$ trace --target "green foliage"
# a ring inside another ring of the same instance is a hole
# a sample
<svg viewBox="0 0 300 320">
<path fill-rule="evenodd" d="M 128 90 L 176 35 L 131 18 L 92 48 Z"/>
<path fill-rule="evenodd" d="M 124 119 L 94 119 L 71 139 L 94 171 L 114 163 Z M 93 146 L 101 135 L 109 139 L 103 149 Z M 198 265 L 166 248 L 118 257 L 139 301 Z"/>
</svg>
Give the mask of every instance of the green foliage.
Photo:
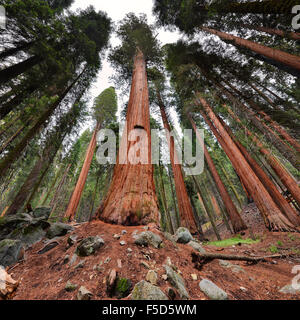
<svg viewBox="0 0 300 320">
<path fill-rule="evenodd" d="M 276 254 L 274 253 L 278 253 L 278 247 L 275 245 L 271 245 L 268 249 L 271 253 Z"/>
<path fill-rule="evenodd" d="M 243 244 L 247 244 L 249 245 L 254 244 L 260 242 L 260 240 L 259 239 L 255 240 L 249 239 L 251 238 L 246 239 L 242 239 L 238 237 L 234 237 L 234 238 L 225 239 L 221 241 L 215 241 L 206 243 L 206 245 L 211 245 L 221 247 L 226 247 L 234 245 L 238 245 L 239 243 Z"/>
</svg>

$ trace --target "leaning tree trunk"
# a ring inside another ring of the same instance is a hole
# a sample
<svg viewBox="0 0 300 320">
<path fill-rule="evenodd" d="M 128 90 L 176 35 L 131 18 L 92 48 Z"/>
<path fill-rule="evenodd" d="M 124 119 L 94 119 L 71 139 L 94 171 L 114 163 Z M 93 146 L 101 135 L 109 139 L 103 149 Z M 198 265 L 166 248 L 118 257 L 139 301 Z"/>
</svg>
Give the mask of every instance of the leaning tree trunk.
<svg viewBox="0 0 300 320">
<path fill-rule="evenodd" d="M 172 195 L 172 199 L 173 203 L 175 216 L 176 220 L 176 231 L 180 224 L 180 217 L 177 206 L 175 195 L 174 187 L 172 179 L 170 165 L 168 165 L 168 175 L 170 187 Z"/>
<path fill-rule="evenodd" d="M 227 132 L 236 144 L 239 149 L 252 168 L 255 173 L 269 193 L 277 205 L 281 210 L 286 217 L 296 226 L 300 226 L 300 218 L 297 214 L 295 210 L 291 207 L 287 201 L 262 169 L 253 158 L 246 149 L 236 138 L 231 130 L 226 124 L 223 120 L 219 119 L 219 120 L 224 127 Z"/>
<path fill-rule="evenodd" d="M 97 142 L 96 137 L 97 139 L 97 134 L 100 128 L 100 123 L 97 123 L 97 124 L 86 152 L 85 158 L 79 177 L 72 195 L 65 213 L 65 217 L 68 218 L 69 221 L 73 220 L 74 217 L 85 185 L 88 174 L 92 161 L 95 151 Z"/>
<path fill-rule="evenodd" d="M 35 44 L 35 41 L 30 41 L 32 42 L 28 42 L 18 45 L 18 46 L 13 48 L 7 49 L 0 53 L 0 59 L 4 59 L 8 57 L 12 56 L 21 51 L 27 50 Z"/>
<path fill-rule="evenodd" d="M 211 173 L 216 184 L 225 206 L 231 221 L 233 228 L 236 233 L 242 230 L 247 229 L 247 227 L 243 221 L 237 210 L 226 189 L 219 175 L 211 157 L 206 147 L 198 133 L 196 126 L 189 112 L 187 115 L 189 119 L 196 134 L 197 139 L 202 146 L 204 150 L 204 155 Z"/>
<path fill-rule="evenodd" d="M 288 31 L 283 31 L 283 30 L 266 27 L 251 25 L 245 24 L 247 25 L 242 24 L 241 27 L 249 29 L 267 33 L 271 35 L 274 35 L 293 40 L 300 40 L 300 33 Z"/>
<path fill-rule="evenodd" d="M 197 227 L 189 197 L 185 185 L 181 166 L 179 163 L 177 153 L 175 147 L 174 137 L 168 135 L 171 131 L 171 129 L 167 117 L 162 99 L 159 92 L 157 88 L 156 89 L 157 97 L 162 118 L 167 137 L 169 136 L 168 140 L 170 153 L 170 159 L 174 176 L 175 187 L 177 199 L 178 206 L 180 215 L 181 225 L 190 229 L 193 234 L 197 231 Z"/>
<path fill-rule="evenodd" d="M 251 193 L 251 195 L 261 213 L 262 214 L 267 228 L 274 231 L 294 231 L 298 229 L 284 216 L 274 202 L 272 198 L 252 169 L 238 148 L 224 128 L 204 98 L 199 95 L 196 101 L 198 104 L 198 99 L 206 112 L 210 120 L 209 122 L 204 112 L 201 112 L 206 122 L 212 130 L 215 125 L 214 132 L 218 141 L 222 144 L 222 148 L 225 144 L 228 147 L 224 149 L 239 175 L 242 177 L 242 180 L 246 187 Z"/>
<path fill-rule="evenodd" d="M 278 63 L 282 64 L 294 70 L 296 74 L 300 74 L 300 59 L 298 56 L 287 53 L 277 49 L 270 48 L 266 46 L 244 39 L 234 36 L 230 34 L 213 29 L 205 27 L 201 27 L 201 29 L 215 35 L 219 36 L 222 40 L 231 41 L 237 46 L 240 46 L 248 49 L 267 58 L 271 59 Z"/>
<path fill-rule="evenodd" d="M 39 118 L 35 123 L 29 130 L 22 139 L 16 146 L 13 150 L 12 150 L 4 157 L 0 163 L 0 176 L 4 176 L 11 165 L 21 154 L 31 140 L 38 133 L 41 128 L 50 117 L 56 109 L 80 78 L 84 71 L 70 84 L 71 85 L 60 94 L 59 98 L 50 106 L 47 109 Z"/>
<path fill-rule="evenodd" d="M 240 120 L 226 104 L 225 106 L 227 110 L 231 116 L 245 131 L 245 132 L 257 146 L 259 151 L 262 155 L 266 157 L 266 159 L 281 181 L 289 191 L 292 195 L 296 202 L 300 205 L 300 196 L 299 187 L 297 183 L 284 168 L 278 161 L 271 153 L 270 151 L 266 149 L 256 136 L 251 132 L 249 130 Z"/>
<path fill-rule="evenodd" d="M 114 171 L 112 182 L 106 199 L 97 212 L 97 217 L 106 222 L 123 225 L 141 225 L 153 222 L 158 223 L 159 217 L 159 213 L 153 177 L 153 166 L 151 163 L 151 138 L 148 89 L 145 57 L 139 49 L 134 59 L 134 66 L 131 90 L 127 114 L 127 127 L 123 134 L 121 145 Z M 140 147 L 140 154 L 135 150 L 137 141 L 128 141 L 128 135 L 132 132 L 138 135 L 148 135 Z M 146 158 L 141 159 L 142 155 Z"/>
<path fill-rule="evenodd" d="M 11 66 L 0 71 L 0 86 L 6 83 L 12 79 L 17 77 L 30 69 L 36 65 L 43 61 L 43 58 L 38 56 L 34 56 L 24 61 Z"/>
</svg>

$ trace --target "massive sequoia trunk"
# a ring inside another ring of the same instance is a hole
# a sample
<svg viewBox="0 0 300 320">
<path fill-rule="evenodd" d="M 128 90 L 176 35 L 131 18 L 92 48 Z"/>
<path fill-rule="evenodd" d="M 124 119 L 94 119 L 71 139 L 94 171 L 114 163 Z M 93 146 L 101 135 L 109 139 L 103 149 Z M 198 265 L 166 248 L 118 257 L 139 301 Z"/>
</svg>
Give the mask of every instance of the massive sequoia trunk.
<svg viewBox="0 0 300 320">
<path fill-rule="evenodd" d="M 97 134 L 100 128 L 100 124 L 98 122 L 97 124 L 86 152 L 85 158 L 79 177 L 72 195 L 65 213 L 65 217 L 70 221 L 73 219 L 77 209 L 86 181 L 93 157 L 96 147 L 97 142 L 96 140 Z"/>
<path fill-rule="evenodd" d="M 200 144 L 202 144 L 204 151 L 205 158 L 211 173 L 216 184 L 225 206 L 231 221 L 233 228 L 236 233 L 242 230 L 247 229 L 247 227 L 243 221 L 237 210 L 226 189 L 219 175 L 211 157 L 205 145 L 202 140 L 198 135 L 198 133 L 196 129 L 196 126 L 193 120 L 190 115 L 191 114 L 187 114 L 188 117 L 196 134 L 196 136 Z"/>
<path fill-rule="evenodd" d="M 204 98 L 198 95 L 198 99 L 206 112 L 208 116 L 208 118 L 202 110 L 201 113 L 207 123 L 213 131 L 217 139 L 230 159 L 237 172 L 242 179 L 242 181 L 250 192 L 252 197 L 260 211 L 264 219 L 267 228 L 274 231 L 295 231 L 296 229 L 294 225 L 284 216 L 274 202 L 272 198 L 252 169 L 240 151 L 218 119 Z M 197 104 L 198 100 L 196 100 Z"/>
<path fill-rule="evenodd" d="M 297 183 L 284 168 L 272 154 L 269 150 L 267 150 L 254 134 L 248 129 L 232 111 L 226 104 L 225 106 L 227 110 L 231 116 L 245 131 L 245 132 L 257 146 L 260 153 L 265 156 L 267 161 L 272 168 L 275 172 L 281 181 L 292 195 L 296 202 L 300 205 L 300 196 L 299 187 Z"/>
<path fill-rule="evenodd" d="M 272 60 L 278 63 L 285 65 L 294 70 L 296 74 L 300 74 L 300 59 L 298 56 L 287 53 L 277 49 L 270 48 L 266 46 L 244 39 L 234 36 L 230 34 L 206 27 L 202 27 L 201 29 L 210 33 L 218 36 L 222 39 L 228 41 L 232 41 L 235 45 L 243 47 Z"/>
<path fill-rule="evenodd" d="M 175 149 L 174 137 L 170 136 L 169 142 L 170 158 L 173 172 L 174 176 L 175 188 L 177 199 L 178 206 L 180 215 L 181 225 L 188 228 L 193 232 L 197 232 L 197 227 L 193 211 L 187 191 L 185 185 L 181 166 L 178 162 L 178 158 L 177 153 Z M 159 93 L 158 89 L 156 89 L 159 106 L 164 126 L 166 130 L 166 134 L 170 133 L 171 131 L 170 125 L 169 125 L 163 102 Z"/>
<path fill-rule="evenodd" d="M 158 223 L 159 217 L 159 213 L 153 177 L 153 166 L 151 163 L 151 138 L 148 89 L 145 58 L 142 52 L 139 49 L 134 59 L 134 66 L 131 90 L 127 114 L 127 130 L 125 130 L 122 137 L 120 150 L 114 170 L 112 182 L 106 198 L 104 202 L 98 210 L 97 217 L 106 222 L 123 225 L 141 225 L 153 222 Z M 132 152 L 136 146 L 137 141 L 128 141 L 128 136 L 133 129 L 138 136 L 146 132 L 147 137 L 141 147 L 139 156 L 136 150 Z M 147 155 L 147 164 L 141 163 L 140 158 Z M 129 152 L 132 159 L 128 159 Z M 127 164 L 123 162 L 127 159 Z"/>
</svg>

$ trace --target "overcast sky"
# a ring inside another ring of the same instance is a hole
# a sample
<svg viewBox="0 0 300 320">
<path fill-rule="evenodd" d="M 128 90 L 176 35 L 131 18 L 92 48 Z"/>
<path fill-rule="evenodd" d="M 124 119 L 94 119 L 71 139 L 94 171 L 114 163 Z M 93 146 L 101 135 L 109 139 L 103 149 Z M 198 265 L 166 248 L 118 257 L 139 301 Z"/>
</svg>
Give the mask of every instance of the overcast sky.
<svg viewBox="0 0 300 320">
<path fill-rule="evenodd" d="M 138 15 L 138 14 L 143 13 L 147 15 L 148 21 L 152 25 L 155 21 L 154 17 L 152 14 L 153 0 L 105 0 L 107 1 L 100 0 L 75 0 L 73 6 L 72 4 L 71 10 L 84 9 L 93 4 L 96 10 L 100 10 L 106 12 L 111 19 L 116 23 L 124 18 L 127 13 L 132 12 Z M 102 64 L 102 68 L 98 75 L 97 79 L 93 85 L 90 93 L 92 98 L 94 98 L 100 94 L 103 90 L 114 84 L 108 78 L 112 76 L 114 71 L 111 67 L 108 61 L 104 60 Z M 175 42 L 179 39 L 179 34 L 175 32 L 170 32 L 160 29 L 158 33 L 158 37 L 159 41 L 163 44 Z M 119 43 L 115 36 L 113 34 L 111 37 L 110 43 L 114 46 Z"/>
</svg>

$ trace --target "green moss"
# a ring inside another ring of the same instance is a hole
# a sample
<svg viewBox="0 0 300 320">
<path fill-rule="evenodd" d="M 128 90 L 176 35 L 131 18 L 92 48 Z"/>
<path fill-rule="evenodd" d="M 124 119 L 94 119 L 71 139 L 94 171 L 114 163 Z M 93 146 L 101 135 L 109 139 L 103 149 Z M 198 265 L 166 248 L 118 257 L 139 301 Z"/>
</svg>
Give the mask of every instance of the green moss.
<svg viewBox="0 0 300 320">
<path fill-rule="evenodd" d="M 231 238 L 219 241 L 209 242 L 205 244 L 208 245 L 212 245 L 220 247 L 225 247 L 240 244 L 238 243 L 245 244 L 250 244 L 248 245 L 254 244 L 260 242 L 260 240 L 259 239 L 255 240 L 249 239 L 251 238 L 246 239 L 242 239 L 238 237 L 233 237 L 235 238 Z"/>
<path fill-rule="evenodd" d="M 284 245 L 283 244 L 281 241 L 277 241 L 277 245 L 280 246 Z"/>
<path fill-rule="evenodd" d="M 278 249 L 277 246 L 273 245 L 272 244 L 269 248 L 269 251 L 272 253 L 278 253 Z"/>
<path fill-rule="evenodd" d="M 121 278 L 117 280 L 116 289 L 116 294 L 118 298 L 122 298 L 127 296 L 129 294 L 131 287 L 131 281 L 125 278 Z"/>
</svg>

